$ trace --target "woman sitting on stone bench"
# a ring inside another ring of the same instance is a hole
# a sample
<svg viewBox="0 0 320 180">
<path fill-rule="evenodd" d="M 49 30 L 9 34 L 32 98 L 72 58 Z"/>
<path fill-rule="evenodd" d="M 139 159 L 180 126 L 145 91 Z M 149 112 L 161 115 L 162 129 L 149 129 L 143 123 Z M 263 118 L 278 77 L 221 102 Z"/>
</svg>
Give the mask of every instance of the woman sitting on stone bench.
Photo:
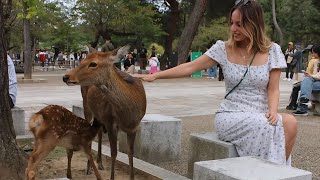
<svg viewBox="0 0 320 180">
<path fill-rule="evenodd" d="M 191 62 L 182 64 L 176 67 L 150 75 L 134 75 L 148 81 L 154 81 L 155 79 L 174 78 L 189 76 L 198 71 L 203 70 L 218 64 L 222 67 L 224 74 L 226 89 L 227 93 L 215 117 L 215 126 L 219 139 L 225 141 L 230 142 L 234 144 L 240 156 L 256 156 L 277 163 L 290 165 L 290 156 L 296 139 L 297 127 L 297 123 L 295 117 L 289 114 L 278 113 L 279 91 L 279 81 L 282 68 L 286 68 L 286 61 L 279 45 L 270 41 L 265 32 L 265 26 L 263 18 L 263 10 L 257 1 L 249 0 L 237 0 L 235 6 L 231 9 L 229 18 L 230 34 L 229 40 L 225 42 L 221 41 L 217 41 L 207 52 L 196 60 Z"/>
<path fill-rule="evenodd" d="M 306 74 L 307 77 L 301 82 L 301 90 L 299 98 L 299 101 L 297 109 L 298 110 L 293 113 L 295 115 L 304 115 L 304 116 L 308 115 L 308 107 L 307 103 L 309 102 L 312 92 L 313 91 L 320 91 L 320 63 L 318 63 L 317 69 L 318 67 L 318 71 L 317 73 L 312 75 Z M 318 44 L 313 47 L 313 54 L 315 58 L 319 59 L 320 57 L 320 44 Z"/>
<path fill-rule="evenodd" d="M 318 45 L 314 45 L 311 50 L 312 54 L 312 58 L 310 60 L 308 64 L 307 70 L 304 73 L 306 78 L 307 77 L 311 76 L 319 72 L 319 66 L 320 60 L 319 62 L 320 48 L 320 44 L 316 44 Z M 298 83 L 293 84 L 293 87 L 292 92 L 290 96 L 290 102 L 286 109 L 291 110 L 296 110 L 298 105 L 297 102 L 299 94 L 301 87 L 301 81 L 297 82 Z"/>
</svg>

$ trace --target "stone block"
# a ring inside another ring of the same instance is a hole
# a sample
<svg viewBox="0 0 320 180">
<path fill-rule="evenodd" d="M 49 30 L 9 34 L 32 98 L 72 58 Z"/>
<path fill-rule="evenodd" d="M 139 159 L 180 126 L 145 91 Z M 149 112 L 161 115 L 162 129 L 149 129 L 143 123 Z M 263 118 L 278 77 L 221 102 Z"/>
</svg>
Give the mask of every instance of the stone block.
<svg viewBox="0 0 320 180">
<path fill-rule="evenodd" d="M 237 157 L 239 156 L 234 145 L 230 143 L 222 141 L 218 139 L 218 135 L 214 132 L 209 132 L 205 133 L 192 133 L 190 139 L 190 146 L 188 160 L 188 176 L 190 179 L 193 175 L 194 169 L 193 171 L 194 166 L 194 163 L 200 161 L 212 160 L 229 158 L 233 157 Z"/>
<path fill-rule="evenodd" d="M 149 74 L 149 70 L 138 70 L 138 74 Z"/>
<path fill-rule="evenodd" d="M 25 112 L 22 108 L 16 107 L 15 107 L 11 109 L 12 116 L 14 129 L 15 129 L 15 132 L 17 136 L 20 135 L 25 135 Z"/>
<path fill-rule="evenodd" d="M 72 108 L 72 112 L 77 116 L 84 118 L 84 114 L 83 105 L 81 104 L 77 105 L 73 105 Z"/>
<path fill-rule="evenodd" d="M 136 135 L 134 147 L 134 157 L 150 163 L 157 162 L 163 162 L 167 161 L 176 160 L 180 158 L 181 150 L 181 120 L 176 118 L 171 117 L 158 114 L 146 114 L 142 120 Z M 119 132 L 119 151 L 122 152 L 127 153 L 128 146 L 127 145 L 127 135 L 123 132 Z"/>
<path fill-rule="evenodd" d="M 271 162 L 256 157 L 248 156 L 246 157 L 241 157 L 216 160 L 196 162 L 194 166 L 194 173 L 193 180 L 205 180 L 209 179 L 222 180 L 276 180 L 312 180 L 312 173 L 307 171 L 283 165 L 278 164 Z"/>
<path fill-rule="evenodd" d="M 316 91 L 318 92 L 313 92 L 312 95 L 311 99 L 314 106 L 314 107 L 313 111 L 314 115 L 320 115 L 320 91 Z"/>
</svg>

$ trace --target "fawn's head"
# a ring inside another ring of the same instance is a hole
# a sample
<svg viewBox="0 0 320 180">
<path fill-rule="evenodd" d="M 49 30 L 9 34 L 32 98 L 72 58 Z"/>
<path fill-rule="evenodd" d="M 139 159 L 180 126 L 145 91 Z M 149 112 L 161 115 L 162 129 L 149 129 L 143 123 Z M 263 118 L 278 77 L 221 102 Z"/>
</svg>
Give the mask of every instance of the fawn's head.
<svg viewBox="0 0 320 180">
<path fill-rule="evenodd" d="M 127 54 L 130 47 L 129 44 L 125 46 L 110 52 L 94 52 L 89 54 L 86 59 L 82 60 L 79 66 L 65 74 L 63 77 L 63 81 L 68 85 L 93 85 L 91 84 L 99 85 L 103 84 L 111 77 L 112 73 L 115 73 L 116 71 L 114 64 L 115 63 L 119 62 L 121 58 Z"/>
</svg>

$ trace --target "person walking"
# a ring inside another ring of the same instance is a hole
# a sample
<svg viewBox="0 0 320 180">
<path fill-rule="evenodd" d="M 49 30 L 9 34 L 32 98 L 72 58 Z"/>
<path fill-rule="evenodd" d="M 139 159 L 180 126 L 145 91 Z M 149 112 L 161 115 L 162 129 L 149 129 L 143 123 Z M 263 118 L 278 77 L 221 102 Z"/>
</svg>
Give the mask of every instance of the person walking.
<svg viewBox="0 0 320 180">
<path fill-rule="evenodd" d="M 294 49 L 294 45 L 293 42 L 289 42 L 288 45 L 288 47 L 285 52 L 285 56 L 287 65 L 286 70 L 286 77 L 282 80 L 287 81 L 291 81 L 293 77 L 294 73 L 294 68 L 296 64 L 293 64 L 291 65 L 293 58 L 292 56 L 289 56 L 295 53 L 297 51 Z M 290 77 L 289 75 L 290 72 Z"/>
<path fill-rule="evenodd" d="M 219 139 L 223 141 L 230 142 L 235 145 L 237 151 L 240 156 L 256 156 L 277 163 L 290 165 L 291 153 L 295 143 L 297 131 L 297 123 L 296 118 L 292 115 L 284 113 L 278 113 L 279 93 L 279 84 L 281 69 L 286 67 L 286 61 L 279 45 L 270 41 L 266 35 L 263 12 L 261 5 L 257 1 L 251 0 L 237 0 L 230 12 L 229 22 L 230 32 L 230 37 L 228 41 L 217 41 L 205 54 L 201 56 L 195 61 L 185 63 L 170 69 L 153 74 L 146 75 L 138 74 L 134 76 L 140 78 L 146 81 L 153 81 L 157 79 L 174 78 L 184 77 L 213 66 L 219 63 L 223 70 L 225 76 L 226 94 L 215 116 L 215 126 Z"/>
</svg>

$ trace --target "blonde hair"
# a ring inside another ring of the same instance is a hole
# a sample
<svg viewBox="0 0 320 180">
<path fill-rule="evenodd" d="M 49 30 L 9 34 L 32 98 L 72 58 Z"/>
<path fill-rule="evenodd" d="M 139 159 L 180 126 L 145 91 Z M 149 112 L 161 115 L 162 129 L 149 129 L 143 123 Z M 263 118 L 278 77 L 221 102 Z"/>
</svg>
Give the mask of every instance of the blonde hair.
<svg viewBox="0 0 320 180">
<path fill-rule="evenodd" d="M 245 6 L 242 2 L 238 5 L 235 5 L 231 10 L 229 14 L 229 26 L 231 26 L 231 21 L 232 13 L 237 9 L 240 13 L 240 23 L 243 30 L 244 35 L 249 39 L 248 52 L 251 48 L 255 51 L 263 52 L 267 52 L 271 46 L 271 42 L 269 38 L 267 36 L 265 30 L 265 26 L 263 16 L 263 12 L 262 8 L 256 1 L 250 0 L 249 1 Z M 237 42 L 234 39 L 232 35 L 232 34 L 231 30 L 230 33 L 229 38 L 227 42 L 229 48 L 233 49 L 237 46 Z"/>
</svg>

